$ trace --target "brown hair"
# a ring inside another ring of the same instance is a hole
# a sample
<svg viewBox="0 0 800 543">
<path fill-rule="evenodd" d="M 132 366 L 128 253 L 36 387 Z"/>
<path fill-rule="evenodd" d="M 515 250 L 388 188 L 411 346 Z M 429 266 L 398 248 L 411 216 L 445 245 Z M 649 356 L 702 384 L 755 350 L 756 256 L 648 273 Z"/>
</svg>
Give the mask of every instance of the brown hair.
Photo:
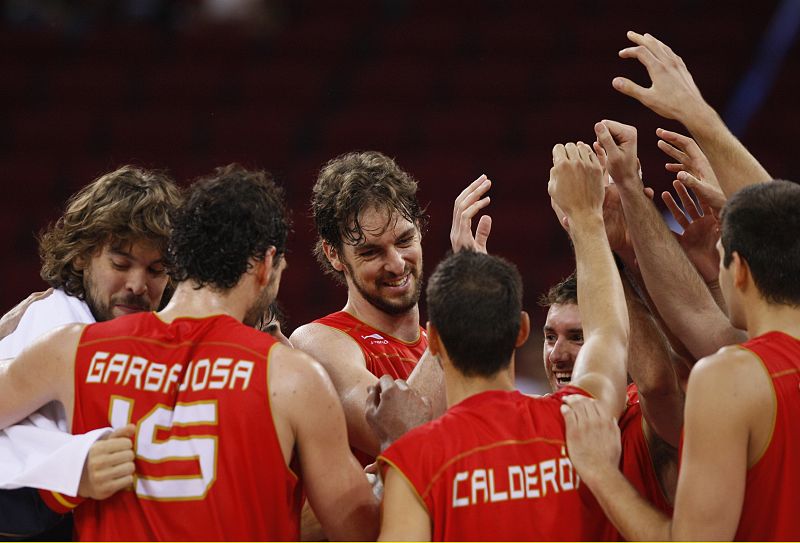
<svg viewBox="0 0 800 543">
<path fill-rule="evenodd" d="M 39 251 L 42 262 L 41 277 L 53 287 L 62 289 L 68 294 L 83 299 L 85 295 L 83 277 L 83 266 L 77 264 L 77 260 L 86 260 L 106 243 L 131 243 L 139 241 L 149 242 L 164 254 L 170 232 L 169 216 L 181 201 L 181 191 L 165 173 L 126 165 L 95 180 L 76 193 L 68 200 L 65 213 L 39 235 Z"/>
<path fill-rule="evenodd" d="M 538 303 L 541 307 L 548 308 L 553 305 L 557 304 L 561 305 L 566 304 L 578 304 L 577 289 L 577 282 L 576 273 L 574 270 L 569 276 L 565 278 L 557 284 L 553 286 L 544 294 L 539 298 Z"/>
<path fill-rule="evenodd" d="M 340 252 L 344 243 L 356 245 L 365 238 L 359 220 L 360 214 L 365 210 L 373 207 L 395 213 L 417 225 L 421 233 L 426 229 L 428 217 L 416 199 L 417 183 L 412 176 L 400 169 L 394 160 L 376 151 L 346 153 L 328 162 L 321 170 L 313 189 L 311 209 L 319 237 L 314 248 L 314 253 L 323 270 L 344 284 L 344 275 L 332 267 L 323 250 L 323 240 Z"/>
</svg>

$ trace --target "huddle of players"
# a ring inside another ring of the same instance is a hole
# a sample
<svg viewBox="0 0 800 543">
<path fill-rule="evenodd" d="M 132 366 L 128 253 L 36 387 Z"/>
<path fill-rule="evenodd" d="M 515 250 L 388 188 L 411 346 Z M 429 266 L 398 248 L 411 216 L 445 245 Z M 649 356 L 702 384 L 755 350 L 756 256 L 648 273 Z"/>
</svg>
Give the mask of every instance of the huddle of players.
<svg viewBox="0 0 800 543">
<path fill-rule="evenodd" d="M 576 274 L 548 292 L 543 361 L 555 393 L 534 399 L 514 391 L 514 349 L 526 341 L 531 323 L 522 308 L 522 281 L 512 264 L 485 253 L 492 219 L 482 216 L 473 235 L 471 222 L 489 202 L 490 181 L 482 175 L 456 199 L 451 237 L 455 253 L 439 264 L 427 284 L 429 326 L 421 329 L 417 304 L 422 284 L 421 238 L 425 223 L 413 179 L 380 153 L 352 153 L 331 161 L 320 173 L 311 202 L 320 239 L 315 251 L 324 268 L 348 288 L 344 310 L 298 328 L 290 339 L 297 351 L 252 328 L 275 300 L 282 271 L 288 220 L 279 189 L 262 173 L 229 166 L 191 185 L 175 211 L 133 222 L 138 228 L 116 230 L 99 221 L 95 242 L 55 257 L 68 265 L 46 278 L 64 295 L 87 305 L 98 324 L 70 324 L 35 342 L 4 366 L 0 378 L 0 428 L 55 400 L 64 406 L 67 427 L 74 435 L 111 425 L 115 430 L 88 449 L 88 459 L 75 467 L 82 475 L 74 498 L 53 491 L 40 494 L 55 509 L 75 508 L 76 532 L 81 539 L 299 539 L 302 488 L 327 538 L 358 540 L 492 540 L 719 539 L 800 539 L 793 488 L 800 480 L 796 465 L 781 462 L 798 451 L 798 439 L 788 426 L 800 407 L 800 291 L 794 278 L 800 277 L 800 186 L 773 180 L 732 135 L 700 95 L 681 59 L 653 36 L 628 33 L 634 45 L 619 54 L 642 61 L 653 82 L 647 90 L 619 77 L 613 85 L 663 116 L 681 121 L 695 139 L 661 130 L 659 146 L 675 159 L 676 187 L 688 218 L 666 192 L 663 197 L 686 231 L 677 239 L 669 232 L 644 187 L 637 158 L 635 128 L 611 121 L 597 122 L 595 144 L 556 145 L 548 188 L 555 211 L 575 246 Z M 365 465 L 377 457 L 385 488 L 381 508 L 348 445 Z M 18 306 L 0 325 L 19 329 L 47 298 Z M 53 230 L 81 237 L 78 219 L 69 210 Z M 165 265 L 176 289 L 166 307 L 153 314 L 166 284 Z M 696 207 L 685 187 L 693 188 L 703 209 Z M 129 216 L 142 217 L 143 207 L 133 205 Z"/>
</svg>

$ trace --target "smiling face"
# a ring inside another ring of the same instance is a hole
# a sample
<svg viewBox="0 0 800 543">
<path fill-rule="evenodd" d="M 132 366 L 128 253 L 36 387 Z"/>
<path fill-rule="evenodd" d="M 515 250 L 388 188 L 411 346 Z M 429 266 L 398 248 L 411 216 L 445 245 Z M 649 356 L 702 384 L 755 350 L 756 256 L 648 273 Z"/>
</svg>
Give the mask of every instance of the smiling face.
<svg viewBox="0 0 800 543">
<path fill-rule="evenodd" d="M 420 297 L 422 282 L 422 260 L 421 235 L 416 225 L 396 213 L 389 216 L 386 211 L 370 208 L 362 213 L 358 220 L 365 236 L 358 245 L 344 244 L 340 253 L 335 254 L 330 260 L 335 269 L 344 272 L 350 296 L 359 297 L 381 311 L 394 315 L 406 313 L 415 308 Z"/>
<path fill-rule="evenodd" d="M 147 242 L 135 242 L 131 244 L 113 244 L 107 243 L 89 259 L 84 271 L 85 300 L 95 318 L 98 322 L 110 320 L 116 317 L 137 312 L 155 310 L 159 304 L 168 280 L 163 264 L 161 252 Z"/>
<path fill-rule="evenodd" d="M 583 333 L 580 312 L 577 304 L 568 303 L 564 304 L 553 304 L 549 308 L 544 328 L 543 360 L 546 374 L 552 390 L 556 391 L 570 384 L 572 377 L 572 373 L 576 358 L 583 344 Z"/>
</svg>

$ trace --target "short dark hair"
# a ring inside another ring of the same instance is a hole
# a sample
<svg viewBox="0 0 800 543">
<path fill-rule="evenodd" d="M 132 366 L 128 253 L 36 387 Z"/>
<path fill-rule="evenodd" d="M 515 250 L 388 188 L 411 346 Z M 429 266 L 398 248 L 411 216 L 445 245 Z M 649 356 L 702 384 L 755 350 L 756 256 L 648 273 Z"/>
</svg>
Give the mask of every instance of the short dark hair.
<svg viewBox="0 0 800 543">
<path fill-rule="evenodd" d="M 437 267 L 429 281 L 427 288 L 427 302 L 430 322 L 436 329 L 455 367 L 466 376 L 491 376 L 509 365 L 521 324 L 522 296 L 522 281 L 516 266 L 501 258 L 471 251 L 461 251 L 446 258 Z"/>
<path fill-rule="evenodd" d="M 733 252 L 737 252 L 747 264 L 752 274 L 754 282 L 764 299 L 770 303 L 794 306 L 800 306 L 800 185 L 786 180 L 775 180 L 745 187 L 732 196 L 723 209 L 721 217 L 721 242 L 724 252 L 723 264 L 727 268 L 731 264 Z"/>
<path fill-rule="evenodd" d="M 80 259 L 86 260 L 106 244 L 125 244 L 143 241 L 151 244 L 163 254 L 166 248 L 170 232 L 170 215 L 181 202 L 181 191 L 171 178 L 161 171 L 144 169 L 126 164 L 114 171 L 102 175 L 70 197 L 63 215 L 39 235 L 39 252 L 42 263 L 40 275 L 51 287 L 63 289 L 69 295 L 84 299 L 85 291 L 83 278 L 85 266 L 77 265 Z"/>
<path fill-rule="evenodd" d="M 285 252 L 286 240 L 291 226 L 284 200 L 283 190 L 277 186 L 266 171 L 249 171 L 236 163 L 215 169 L 213 174 L 199 179 L 188 189 L 185 202 L 177 211 L 173 220 L 173 230 L 169 246 L 169 268 L 171 277 L 178 282 L 192 280 L 200 287 L 207 285 L 223 291 L 234 287 L 251 265 L 251 259 L 262 260 L 268 247 L 276 247 L 276 257 L 272 263 L 276 266 Z"/>
<path fill-rule="evenodd" d="M 313 189 L 311 210 L 319 237 L 314 248 L 314 253 L 323 270 L 344 284 L 344 274 L 332 267 L 323 250 L 323 240 L 340 252 L 344 243 L 358 245 L 365 237 L 359 221 L 362 212 L 372 207 L 398 214 L 417 226 L 422 234 L 427 226 L 428 217 L 416 198 L 417 184 L 413 177 L 399 167 L 394 160 L 379 152 L 368 151 L 347 153 L 328 162 L 321 170 Z"/>
<path fill-rule="evenodd" d="M 544 294 L 539 298 L 538 302 L 539 306 L 546 308 L 556 304 L 578 304 L 577 289 L 577 280 L 576 271 L 573 271 L 570 275 L 552 287 Z"/>
</svg>

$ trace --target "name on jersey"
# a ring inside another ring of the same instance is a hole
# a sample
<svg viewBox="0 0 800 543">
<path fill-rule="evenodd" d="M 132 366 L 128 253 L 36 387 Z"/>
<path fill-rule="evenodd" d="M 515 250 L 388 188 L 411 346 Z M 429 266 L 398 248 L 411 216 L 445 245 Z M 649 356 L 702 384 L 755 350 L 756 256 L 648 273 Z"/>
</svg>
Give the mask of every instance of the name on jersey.
<svg viewBox="0 0 800 543">
<path fill-rule="evenodd" d="M 524 465 L 510 465 L 504 470 L 484 469 L 482 468 L 457 472 L 453 479 L 452 507 L 457 508 L 491 502 L 500 502 L 521 499 L 536 499 L 547 496 L 548 492 L 555 493 L 576 490 L 580 485 L 580 479 L 567 456 L 545 460 L 539 463 Z"/>
<path fill-rule="evenodd" d="M 254 362 L 246 360 L 235 361 L 231 358 L 202 359 L 188 362 L 185 369 L 182 364 L 169 365 L 148 360 L 140 356 L 134 356 L 124 353 L 112 353 L 99 351 L 94 353 L 84 382 L 129 386 L 139 390 L 168 393 L 174 386 L 180 391 L 190 390 L 195 391 L 209 390 L 236 389 L 243 391 L 248 388 L 254 368 Z"/>
</svg>

